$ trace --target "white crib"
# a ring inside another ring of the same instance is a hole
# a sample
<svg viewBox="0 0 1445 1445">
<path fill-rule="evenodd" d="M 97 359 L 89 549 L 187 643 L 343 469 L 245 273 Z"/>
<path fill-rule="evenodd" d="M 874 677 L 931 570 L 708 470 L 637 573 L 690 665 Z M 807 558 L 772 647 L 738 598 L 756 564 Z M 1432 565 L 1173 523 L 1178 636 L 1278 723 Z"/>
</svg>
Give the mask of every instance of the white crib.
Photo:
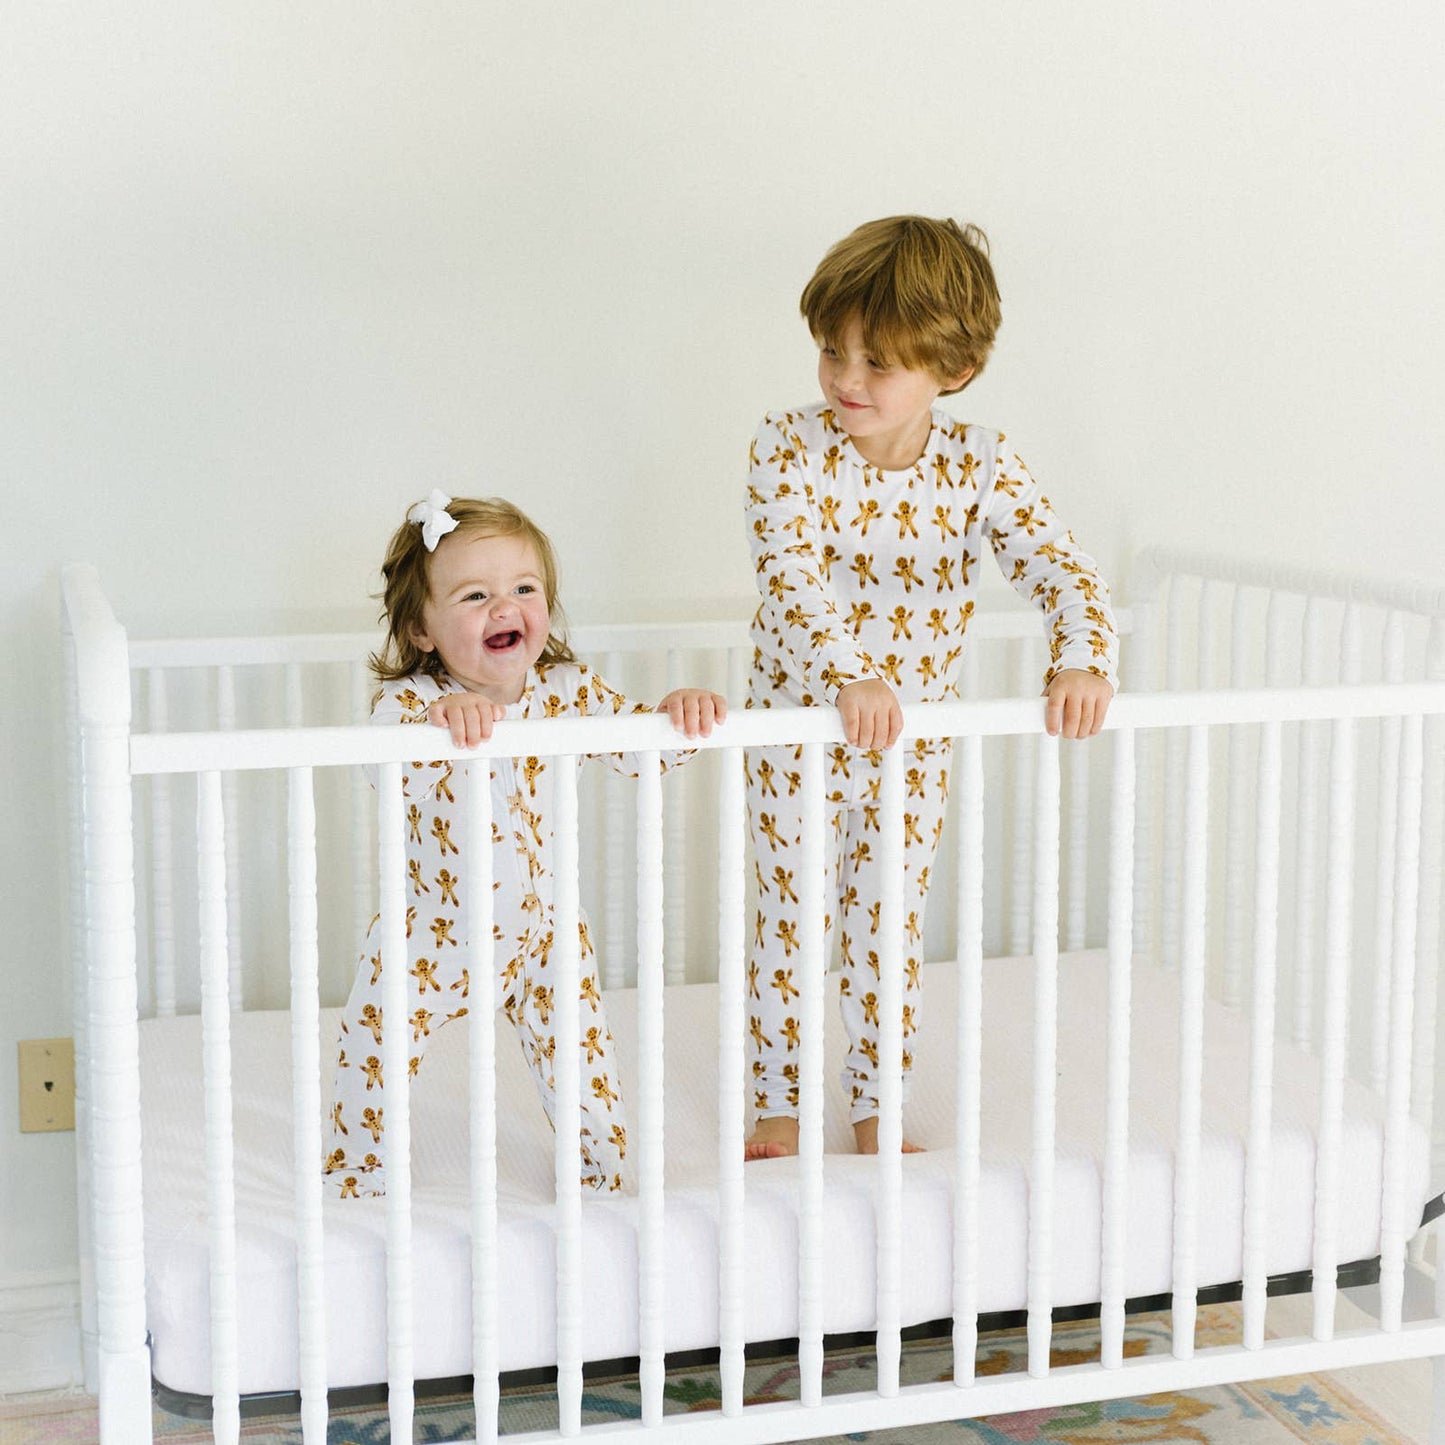
<svg viewBox="0 0 1445 1445">
<path fill-rule="evenodd" d="M 621 1203 L 581 1199 L 575 1185 L 575 1020 L 558 1015 L 558 1129 L 553 1137 L 481 1010 L 408 1089 L 404 1061 L 388 1061 L 389 1197 L 322 1203 L 322 1097 L 335 1028 L 321 1001 L 345 996 L 359 925 L 380 902 L 386 948 L 398 949 L 404 911 L 399 762 L 461 755 L 439 730 L 365 727 L 367 635 L 131 643 L 111 614 L 92 568 L 67 568 L 63 589 L 73 675 L 75 1012 L 84 1338 L 105 1441 L 150 1440 L 151 1383 L 210 1398 L 215 1438 L 236 1440 L 244 1397 L 296 1391 L 306 1441 L 325 1441 L 329 1388 L 386 1384 L 393 1439 L 410 1439 L 416 1380 L 471 1375 L 479 1439 L 496 1439 L 500 1379 L 511 1369 L 556 1365 L 559 1436 L 579 1434 L 584 1361 L 636 1358 L 642 1418 L 585 1430 L 688 1440 L 775 1441 L 1445 1353 L 1445 1302 L 1419 1226 L 1442 1188 L 1434 1125 L 1445 761 L 1445 592 L 1157 552 L 1140 559 L 1126 627 L 1126 683 L 1101 740 L 1063 745 L 1042 736 L 1037 619 L 1026 611 L 981 615 L 971 635 L 965 702 L 908 708 L 905 737 L 955 737 L 953 809 L 929 904 L 929 1025 L 908 1117 L 929 1153 L 900 1155 L 902 754 L 886 755 L 882 841 L 901 881 L 883 906 L 880 990 L 883 1152 L 873 1161 L 834 1152 L 845 1131 L 815 1020 L 832 1020 L 822 953 L 822 747 L 841 738 L 830 710 L 734 712 L 686 770 L 631 786 L 588 776 L 559 835 L 559 937 L 586 902 L 626 1068 L 637 1191 Z M 745 1167 L 744 984 L 748 895 L 741 747 L 802 741 L 812 814 L 805 897 L 801 1155 Z M 747 631 L 741 624 L 577 630 L 576 649 L 639 698 L 685 679 L 741 694 Z M 507 723 L 483 753 L 548 755 L 672 746 L 664 718 Z M 663 1381 L 669 1353 L 717 1349 L 722 1411 L 664 1415 Z M 794 1339 L 801 1376 L 797 1403 L 744 1404 L 744 1345 Z M 841 1397 L 822 1393 L 824 1338 L 860 1329 L 876 1335 L 877 1389 Z M 955 1378 L 926 1386 L 899 1385 L 901 1331 L 951 1319 Z M 978 1329 L 1021 1310 L 1028 1321 L 1027 1371 L 976 1378 Z M 1050 1368 L 1052 1313 L 1095 1305 L 1102 1321 L 1098 1363 Z M 1125 1310 L 1163 1296 L 1173 1314 L 1173 1354 L 1123 1359 Z M 1244 1299 L 1239 1342 L 1195 1350 L 1197 1301 L 1234 1291 Z M 1314 1297 L 1311 1337 L 1271 1337 L 1265 1298 L 1285 1278 Z M 1338 1330 L 1336 1293 L 1379 1261 L 1374 1324 Z M 471 826 L 486 826 L 486 787 L 468 791 Z M 576 951 L 560 960 L 559 990 L 575 987 Z"/>
</svg>

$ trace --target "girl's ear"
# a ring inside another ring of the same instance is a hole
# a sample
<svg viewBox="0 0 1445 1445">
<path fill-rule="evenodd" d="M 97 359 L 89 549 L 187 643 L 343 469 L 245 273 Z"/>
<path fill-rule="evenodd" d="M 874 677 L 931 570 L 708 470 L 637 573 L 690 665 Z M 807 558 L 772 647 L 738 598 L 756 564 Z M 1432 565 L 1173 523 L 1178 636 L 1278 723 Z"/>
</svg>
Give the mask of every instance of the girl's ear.
<svg viewBox="0 0 1445 1445">
<path fill-rule="evenodd" d="M 435 644 L 425 629 L 419 626 L 415 626 L 410 631 L 410 640 L 422 653 L 429 653 L 435 651 Z"/>
</svg>

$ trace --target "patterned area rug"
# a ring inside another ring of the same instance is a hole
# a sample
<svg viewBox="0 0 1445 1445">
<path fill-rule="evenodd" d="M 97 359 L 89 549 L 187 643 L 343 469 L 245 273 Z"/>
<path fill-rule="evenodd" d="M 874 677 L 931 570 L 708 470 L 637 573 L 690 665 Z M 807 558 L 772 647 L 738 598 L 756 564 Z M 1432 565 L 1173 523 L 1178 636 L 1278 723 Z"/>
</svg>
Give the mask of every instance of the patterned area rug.
<svg viewBox="0 0 1445 1445">
<path fill-rule="evenodd" d="M 1416 1445 L 1417 1435 L 1398 1419 L 1386 1420 L 1336 1376 L 1303 1376 L 1177 1393 L 1043 1409 L 980 1419 L 826 1437 L 826 1441 L 884 1445 L 1126 1445 L 1186 1441 L 1215 1445 L 1281 1445 L 1294 1441 L 1328 1442 L 1332 1445 Z M 73 1396 L 0 1405 L 0 1445 L 93 1445 L 97 1440 L 95 1405 L 85 1396 Z M 474 1436 L 471 1397 L 447 1396 L 418 1402 L 414 1439 L 424 1445 Z M 588 1381 L 584 1391 L 584 1424 L 638 1418 L 639 1395 L 635 1377 Z M 556 1428 L 555 1398 L 548 1388 L 508 1390 L 502 1400 L 502 1426 L 507 1433 Z M 703 1367 L 670 1371 L 666 1388 L 667 1409 L 671 1414 L 719 1408 L 717 1373 Z M 332 1416 L 327 1445 L 389 1445 L 389 1428 L 383 1406 Z M 796 1363 L 786 1358 L 749 1365 L 746 1386 L 749 1403 L 797 1398 Z M 846 1393 L 873 1388 L 873 1357 L 855 1350 L 837 1350 L 825 1360 L 824 1393 Z M 905 1345 L 901 1377 L 905 1384 L 950 1378 L 951 1360 L 947 1344 L 929 1341 Z M 995 1374 L 1021 1369 L 1027 1349 L 1022 1330 L 989 1335 L 980 1342 L 978 1373 Z M 1091 1321 L 1055 1328 L 1053 1364 L 1082 1364 L 1098 1357 L 1097 1326 Z M 293 1416 L 242 1419 L 242 1438 L 250 1445 L 301 1445 L 300 1424 Z M 162 1445 L 201 1445 L 211 1439 L 208 1423 L 155 1410 L 154 1431 Z M 1168 1315 L 1130 1319 L 1125 1352 L 1133 1356 L 1169 1350 Z M 1198 1345 L 1236 1342 L 1241 1332 L 1237 1305 L 1217 1305 L 1200 1310 Z M 1416 1415 L 1415 1407 L 1395 1414 Z"/>
</svg>

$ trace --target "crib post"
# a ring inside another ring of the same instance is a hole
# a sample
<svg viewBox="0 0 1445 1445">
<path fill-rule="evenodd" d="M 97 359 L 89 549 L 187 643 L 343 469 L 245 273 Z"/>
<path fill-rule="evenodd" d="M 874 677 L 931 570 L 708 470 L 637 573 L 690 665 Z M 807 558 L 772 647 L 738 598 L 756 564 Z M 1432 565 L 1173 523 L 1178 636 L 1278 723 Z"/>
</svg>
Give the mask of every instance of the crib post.
<svg viewBox="0 0 1445 1445">
<path fill-rule="evenodd" d="M 1445 892 L 1445 719 L 1435 714 L 1424 721 L 1424 781 L 1422 791 L 1421 847 L 1421 890 L 1418 935 L 1419 981 L 1419 1025 L 1415 1045 L 1415 1084 L 1412 1094 L 1412 1108 L 1431 1138 L 1436 1115 L 1436 1048 L 1435 1027 L 1441 957 L 1442 896 Z M 1445 679 L 1445 617 L 1433 620 L 1426 643 L 1425 676 L 1432 680 Z"/>
<path fill-rule="evenodd" d="M 84 1387 L 93 1394 L 97 1388 L 97 1336 L 90 1166 L 89 1092 L 88 1063 L 85 873 L 86 844 L 81 773 L 81 746 L 75 652 L 68 607 L 62 610 L 63 656 L 66 699 L 66 756 L 68 819 L 68 873 L 70 892 L 70 982 L 76 1067 L 75 1088 L 78 1276 L 81 1325 L 81 1353 Z"/>
<path fill-rule="evenodd" d="M 1417 916 L 1420 879 L 1420 842 L 1423 718 L 1415 714 L 1401 719 L 1400 799 L 1393 893 L 1395 904 L 1390 976 L 1387 1105 L 1382 1172 L 1380 1263 L 1381 1328 L 1394 1332 L 1402 1327 L 1406 1243 L 1418 1224 L 1405 1201 L 1405 1161 L 1410 1118 L 1411 1044 L 1414 1028 Z"/>
<path fill-rule="evenodd" d="M 144 1250 L 140 1155 L 140 1098 L 136 971 L 134 857 L 129 756 L 130 694 L 125 635 L 100 597 L 93 569 L 66 568 L 62 584 L 75 635 L 80 719 L 80 770 L 84 808 L 84 867 L 87 932 L 87 1012 L 83 1033 L 87 1056 L 77 1062 L 89 1100 L 92 1217 L 96 1302 L 99 1429 L 104 1445 L 140 1445 L 151 1440 L 150 1356 L 146 1340 Z"/>
</svg>

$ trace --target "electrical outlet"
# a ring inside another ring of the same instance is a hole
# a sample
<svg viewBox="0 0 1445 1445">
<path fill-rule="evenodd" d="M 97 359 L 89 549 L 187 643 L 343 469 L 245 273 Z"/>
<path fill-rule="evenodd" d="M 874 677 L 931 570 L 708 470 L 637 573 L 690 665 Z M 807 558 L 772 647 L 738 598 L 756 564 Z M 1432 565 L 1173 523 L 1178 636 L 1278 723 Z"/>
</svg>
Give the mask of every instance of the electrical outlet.
<svg viewBox="0 0 1445 1445">
<path fill-rule="evenodd" d="M 23 1040 L 18 1043 L 20 1132 L 62 1131 L 75 1129 L 75 1073 L 73 1040 L 69 1038 Z"/>
</svg>

